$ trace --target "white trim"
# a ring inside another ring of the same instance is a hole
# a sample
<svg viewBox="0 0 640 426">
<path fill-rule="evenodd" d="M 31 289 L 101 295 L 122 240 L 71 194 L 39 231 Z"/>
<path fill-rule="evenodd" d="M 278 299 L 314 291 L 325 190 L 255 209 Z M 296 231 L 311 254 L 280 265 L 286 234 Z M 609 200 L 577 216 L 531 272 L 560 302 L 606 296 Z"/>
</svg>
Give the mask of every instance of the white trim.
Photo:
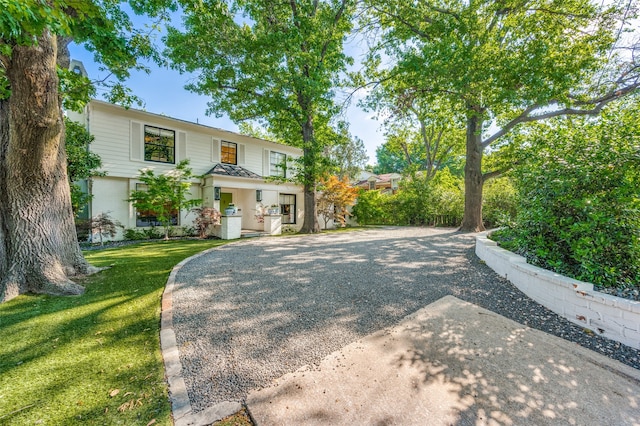
<svg viewBox="0 0 640 426">
<path fill-rule="evenodd" d="M 214 138 L 212 138 L 211 153 L 211 162 L 215 164 L 220 163 L 221 143 L 220 139 Z"/>
<path fill-rule="evenodd" d="M 176 165 L 180 161 L 184 160 L 188 158 L 187 149 L 187 136 L 186 132 L 176 131 L 176 137 L 177 141 L 175 141 L 176 146 L 175 161 Z"/>
<path fill-rule="evenodd" d="M 263 152 L 263 174 L 262 172 L 263 177 L 266 177 L 270 175 L 270 150 L 265 148 Z"/>
<path fill-rule="evenodd" d="M 144 125 L 140 122 L 135 121 L 131 120 L 130 123 L 130 161 L 144 161 Z"/>
<path fill-rule="evenodd" d="M 246 156 L 245 144 L 243 144 L 237 143 L 237 151 L 236 155 L 237 155 L 236 161 L 238 166 L 243 166 L 246 164 L 246 160 L 245 156 Z"/>
</svg>

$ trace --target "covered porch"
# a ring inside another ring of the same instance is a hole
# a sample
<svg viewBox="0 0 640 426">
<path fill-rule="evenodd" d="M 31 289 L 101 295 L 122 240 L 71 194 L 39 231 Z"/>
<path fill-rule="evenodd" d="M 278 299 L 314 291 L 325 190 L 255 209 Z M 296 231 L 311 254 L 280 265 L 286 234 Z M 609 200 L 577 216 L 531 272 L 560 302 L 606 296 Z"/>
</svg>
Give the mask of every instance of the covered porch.
<svg viewBox="0 0 640 426">
<path fill-rule="evenodd" d="M 297 230 L 301 225 L 303 214 L 303 197 L 302 188 L 298 185 L 286 182 L 282 183 L 266 180 L 261 176 L 242 167 L 228 164 L 217 164 L 203 177 L 202 196 L 204 206 L 212 207 L 221 212 L 222 216 L 233 216 L 239 218 L 239 225 L 235 225 L 238 219 L 233 219 L 234 227 L 239 226 L 240 231 L 247 235 L 251 235 L 258 232 L 271 234 L 278 232 L 274 227 L 271 216 L 279 216 L 279 221 L 282 227 L 292 227 Z M 235 208 L 235 215 L 225 215 L 225 210 L 230 206 Z"/>
</svg>

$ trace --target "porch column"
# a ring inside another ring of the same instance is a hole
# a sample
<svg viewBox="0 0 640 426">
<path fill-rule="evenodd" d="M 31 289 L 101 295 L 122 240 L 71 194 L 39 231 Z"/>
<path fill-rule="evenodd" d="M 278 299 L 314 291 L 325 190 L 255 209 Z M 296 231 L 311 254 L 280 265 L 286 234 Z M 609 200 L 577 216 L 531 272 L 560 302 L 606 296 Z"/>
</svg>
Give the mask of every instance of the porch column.
<svg viewBox="0 0 640 426">
<path fill-rule="evenodd" d="M 220 239 L 226 240 L 237 239 L 241 237 L 242 215 L 231 215 L 227 216 L 223 215 L 221 218 L 221 232 Z"/>
<path fill-rule="evenodd" d="M 282 215 L 279 214 L 275 215 L 264 215 L 264 232 L 268 233 L 271 235 L 280 235 L 282 232 Z"/>
</svg>

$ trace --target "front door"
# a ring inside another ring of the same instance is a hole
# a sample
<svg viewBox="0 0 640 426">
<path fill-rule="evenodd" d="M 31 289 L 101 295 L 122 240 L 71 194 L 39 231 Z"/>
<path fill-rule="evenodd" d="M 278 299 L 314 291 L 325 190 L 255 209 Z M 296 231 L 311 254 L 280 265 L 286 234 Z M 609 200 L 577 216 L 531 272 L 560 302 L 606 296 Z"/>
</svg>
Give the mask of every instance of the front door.
<svg viewBox="0 0 640 426">
<path fill-rule="evenodd" d="M 220 196 L 220 212 L 223 213 L 226 207 L 233 202 L 232 197 L 232 193 L 221 193 Z"/>
</svg>

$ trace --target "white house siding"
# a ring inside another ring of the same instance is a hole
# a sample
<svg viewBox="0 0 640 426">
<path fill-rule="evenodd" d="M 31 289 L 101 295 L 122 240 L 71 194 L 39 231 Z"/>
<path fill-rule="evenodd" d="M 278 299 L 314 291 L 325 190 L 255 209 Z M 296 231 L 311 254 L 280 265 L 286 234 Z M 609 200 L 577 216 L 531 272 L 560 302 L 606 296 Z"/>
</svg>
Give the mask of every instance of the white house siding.
<svg viewBox="0 0 640 426">
<path fill-rule="evenodd" d="M 212 137 L 201 133 L 191 132 L 187 132 L 187 156 L 190 161 L 190 166 L 195 170 L 199 171 L 195 174 L 203 174 L 211 168 L 211 163 Z"/>
<path fill-rule="evenodd" d="M 68 113 L 69 118 L 86 125 L 95 138 L 90 149 L 100 156 L 103 164 L 102 169 L 108 176 L 93 179 L 92 192 L 94 196 L 89 210 L 93 216 L 107 212 L 127 228 L 136 228 L 135 210 L 126 200 L 138 181 L 139 169 L 152 168 L 157 174 L 173 169 L 176 165 L 158 162 L 144 161 L 143 144 L 135 146 L 136 137 L 132 132 L 139 132 L 138 142 L 143 143 L 144 124 L 175 131 L 176 138 L 175 155 L 176 163 L 186 158 L 190 160 L 190 165 L 195 175 L 205 175 L 220 159 L 220 140 L 237 143 L 238 165 L 261 176 L 269 173 L 268 157 L 270 150 L 283 153 L 290 157 L 302 155 L 299 149 L 239 134 L 133 109 L 127 109 L 100 101 L 91 101 L 84 114 Z M 232 192 L 235 205 L 243 209 L 243 228 L 258 229 L 262 226 L 255 218 L 257 207 L 255 191 L 260 188 L 263 192 L 262 205 L 279 204 L 279 193 L 296 194 L 297 211 L 297 228 L 301 226 L 304 202 L 301 186 L 292 184 L 278 184 L 258 179 L 214 175 L 204 179 L 193 179 L 192 198 L 203 199 L 203 204 L 220 209 L 219 203 L 213 200 L 213 186 L 221 187 L 223 192 Z M 194 215 L 182 212 L 180 220 L 180 226 L 193 226 Z"/>
<path fill-rule="evenodd" d="M 135 216 L 131 224 L 130 213 L 130 203 L 125 201 L 128 196 L 130 186 L 129 179 L 124 178 L 106 177 L 98 177 L 93 179 L 92 188 L 93 199 L 91 203 L 91 210 L 90 214 L 95 217 L 100 214 L 108 214 L 114 219 L 118 220 L 124 227 L 128 228 L 135 227 Z M 119 229 L 117 239 L 121 238 L 122 229 Z"/>
<path fill-rule="evenodd" d="M 141 123 L 141 130 L 145 124 L 176 131 L 176 140 L 180 131 L 186 133 L 186 155 L 195 174 L 204 174 L 215 164 L 214 160 L 219 159 L 219 154 L 212 153 L 215 140 L 220 141 L 224 140 L 238 144 L 238 154 L 244 146 L 244 163 L 238 155 L 239 165 L 259 175 L 263 175 L 263 150 L 267 149 L 287 154 L 289 156 L 300 156 L 299 149 L 230 132 L 131 109 L 127 110 L 121 107 L 98 101 L 92 101 L 89 106 L 90 110 L 89 131 L 96 137 L 91 149 L 103 158 L 103 169 L 113 176 L 136 176 L 141 168 L 152 166 L 155 170 L 163 171 L 172 169 L 175 165 L 141 160 L 136 161 L 129 158 L 131 138 L 130 133 L 131 122 Z M 176 145 L 176 161 L 180 161 L 179 149 Z M 219 141 L 216 148 L 219 150 Z"/>
</svg>

